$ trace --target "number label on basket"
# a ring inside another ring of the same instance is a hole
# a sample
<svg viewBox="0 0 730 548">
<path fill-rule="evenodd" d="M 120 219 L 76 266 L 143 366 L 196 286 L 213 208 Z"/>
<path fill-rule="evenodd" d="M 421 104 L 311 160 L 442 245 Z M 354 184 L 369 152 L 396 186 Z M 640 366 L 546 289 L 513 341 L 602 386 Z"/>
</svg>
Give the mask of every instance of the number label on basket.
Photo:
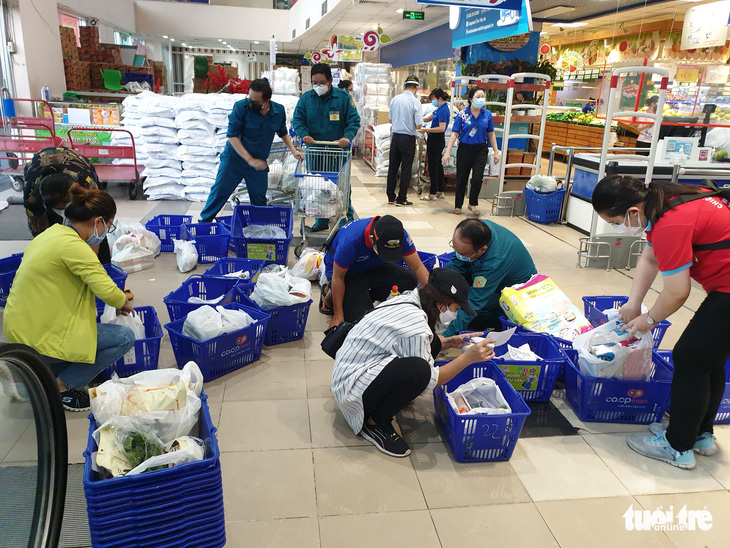
<svg viewBox="0 0 730 548">
<path fill-rule="evenodd" d="M 538 386 L 538 380 L 540 377 L 542 366 L 529 365 L 525 366 L 519 365 L 513 365 L 499 364 L 500 368 L 506 376 L 507 380 L 516 391 L 537 390 Z"/>
<path fill-rule="evenodd" d="M 123 357 L 125 365 L 129 365 L 134 364 L 137 362 L 135 347 L 133 346 Z"/>
</svg>

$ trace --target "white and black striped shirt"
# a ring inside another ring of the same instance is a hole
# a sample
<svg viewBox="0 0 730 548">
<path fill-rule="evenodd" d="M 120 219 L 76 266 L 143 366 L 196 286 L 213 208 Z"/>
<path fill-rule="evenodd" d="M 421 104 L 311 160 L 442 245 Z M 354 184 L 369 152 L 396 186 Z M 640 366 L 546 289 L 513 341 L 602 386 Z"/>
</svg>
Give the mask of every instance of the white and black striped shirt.
<svg viewBox="0 0 730 548">
<path fill-rule="evenodd" d="M 434 367 L 434 360 L 431 354 L 431 344 L 433 335 L 428 325 L 426 314 L 421 308 L 417 289 L 388 301 L 369 314 L 350 331 L 336 357 L 331 384 L 331 389 L 338 404 L 350 426 L 357 435 L 363 427 L 364 413 L 362 398 L 365 391 L 386 365 L 396 358 L 409 357 L 421 357 L 431 364 L 432 370 L 431 380 L 422 394 L 430 392 L 438 383 L 438 368 Z M 400 306 L 394 306 L 398 303 L 404 303 Z"/>
</svg>

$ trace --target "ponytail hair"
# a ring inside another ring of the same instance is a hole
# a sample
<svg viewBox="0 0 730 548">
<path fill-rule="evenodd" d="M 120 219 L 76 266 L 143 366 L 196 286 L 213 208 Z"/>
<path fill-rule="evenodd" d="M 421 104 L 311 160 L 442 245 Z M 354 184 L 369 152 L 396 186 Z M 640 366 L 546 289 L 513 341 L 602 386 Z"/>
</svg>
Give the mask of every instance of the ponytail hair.
<svg viewBox="0 0 730 548">
<path fill-rule="evenodd" d="M 115 216 L 117 211 L 116 205 L 112 197 L 104 191 L 96 189 L 86 189 L 74 182 L 69 191 L 71 203 L 67 207 L 65 211 L 65 215 L 71 222 L 85 222 L 97 217 L 102 217 L 106 222 L 110 222 Z"/>
<path fill-rule="evenodd" d="M 603 178 L 596 186 L 592 195 L 592 202 L 594 210 L 598 213 L 612 217 L 625 216 L 628 209 L 643 202 L 645 218 L 653 224 L 667 211 L 674 207 L 668 202 L 672 197 L 681 195 L 696 194 L 703 192 L 702 187 L 689 184 L 680 184 L 665 180 L 652 181 L 647 187 L 642 181 L 630 176 L 613 175 Z"/>
<path fill-rule="evenodd" d="M 61 203 L 65 207 L 70 201 L 69 191 L 75 180 L 65 172 L 57 172 L 52 169 L 46 168 L 43 172 L 39 184 L 39 190 L 43 203 L 47 209 L 52 209 Z"/>
</svg>

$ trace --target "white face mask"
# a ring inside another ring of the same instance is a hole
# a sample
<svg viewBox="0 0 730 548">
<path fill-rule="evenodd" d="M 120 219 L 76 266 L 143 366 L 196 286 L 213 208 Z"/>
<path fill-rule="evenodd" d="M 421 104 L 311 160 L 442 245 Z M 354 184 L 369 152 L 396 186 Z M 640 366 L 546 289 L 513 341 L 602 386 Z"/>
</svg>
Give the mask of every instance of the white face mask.
<svg viewBox="0 0 730 548">
<path fill-rule="evenodd" d="M 328 86 L 326 85 L 312 85 L 313 89 L 314 89 L 318 96 L 322 96 L 326 94 L 328 91 Z"/>
<path fill-rule="evenodd" d="M 457 317 L 458 311 L 452 311 L 448 309 L 444 312 L 440 312 L 439 319 L 440 323 L 445 327 L 447 327 Z"/>
<path fill-rule="evenodd" d="M 637 236 L 643 233 L 646 228 L 642 227 L 639 219 L 639 226 L 633 226 L 631 223 L 631 218 L 627 210 L 625 221 L 629 225 L 625 224 L 612 225 L 615 232 L 619 234 L 629 235 L 633 236 Z"/>
</svg>

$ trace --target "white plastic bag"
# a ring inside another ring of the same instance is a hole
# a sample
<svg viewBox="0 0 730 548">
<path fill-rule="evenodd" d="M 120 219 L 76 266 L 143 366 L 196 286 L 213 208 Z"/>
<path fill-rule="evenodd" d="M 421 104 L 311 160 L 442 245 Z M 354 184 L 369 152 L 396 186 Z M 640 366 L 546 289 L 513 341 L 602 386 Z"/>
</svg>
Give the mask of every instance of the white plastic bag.
<svg viewBox="0 0 730 548">
<path fill-rule="evenodd" d="M 138 466 L 129 471 L 126 475 L 136 475 L 142 473 L 151 468 L 162 466 L 172 467 L 181 464 L 203 460 L 205 457 L 205 445 L 204 441 L 198 438 L 190 436 L 186 436 L 177 439 L 165 446 L 165 454 L 153 457 L 145 461 Z"/>
<path fill-rule="evenodd" d="M 120 325 L 130 328 L 133 332 L 136 340 L 145 339 L 145 327 L 139 315 L 130 315 L 120 315 L 115 317 L 113 321 L 108 323 Z"/>
<path fill-rule="evenodd" d="M 185 273 L 195 268 L 198 260 L 198 253 L 193 241 L 173 240 L 174 248 L 174 252 L 177 256 L 176 259 L 178 268 L 181 273 Z"/>
<path fill-rule="evenodd" d="M 319 275 L 319 271 L 324 259 L 324 253 L 315 250 L 307 247 L 302 253 L 298 261 L 291 270 L 292 276 L 313 281 L 317 280 Z"/>
<path fill-rule="evenodd" d="M 121 224 L 113 234 L 114 240 L 114 244 L 112 248 L 112 256 L 114 256 L 130 243 L 138 241 L 141 246 L 153 252 L 155 257 L 161 252 L 161 240 L 156 234 L 148 230 L 138 222 L 130 225 L 125 225 Z"/>
<path fill-rule="evenodd" d="M 256 321 L 250 315 L 241 310 L 231 310 L 220 306 L 215 308 L 205 305 L 189 313 L 183 325 L 183 334 L 187 336 L 202 342 L 212 339 L 226 333 L 230 333 L 247 327 Z"/>
<path fill-rule="evenodd" d="M 478 377 L 462 385 L 452 392 L 447 394 L 447 398 L 455 411 L 460 414 L 510 414 L 512 411 L 499 388 L 493 379 L 481 377 Z"/>
<path fill-rule="evenodd" d="M 530 178 L 526 184 L 526 187 L 539 193 L 551 193 L 557 190 L 558 186 L 557 180 L 549 176 L 535 175 Z"/>
<path fill-rule="evenodd" d="M 117 254 L 112 257 L 111 262 L 115 265 L 120 267 L 128 273 L 137 272 L 146 269 L 154 267 L 154 252 L 142 246 L 139 241 L 132 241 L 122 248 Z"/>
<path fill-rule="evenodd" d="M 261 273 L 259 277 L 251 297 L 258 305 L 265 309 L 283 306 L 289 306 L 308 301 L 311 297 L 311 282 L 302 278 L 293 277 L 286 271 L 276 273 Z"/>
<path fill-rule="evenodd" d="M 133 417 L 139 429 L 146 426 L 153 430 L 163 443 L 168 443 L 183 436 L 188 436 L 197 423 L 201 405 L 200 396 L 203 385 L 203 375 L 195 362 L 189 362 L 180 370 L 172 368 L 146 371 L 123 379 L 113 375 L 112 379 L 96 387 L 89 389 L 91 408 L 97 424 L 101 426 L 114 417 Z"/>
<path fill-rule="evenodd" d="M 573 342 L 573 347 L 578 353 L 578 363 L 581 373 L 588 376 L 603 378 L 615 378 L 623 380 L 648 380 L 651 374 L 653 339 L 651 333 L 641 334 L 637 333 L 636 341 L 629 346 L 622 345 L 621 342 L 626 341 L 628 333 L 622 330 L 623 326 L 621 322 L 614 320 L 600 326 L 591 331 L 577 336 Z"/>
<path fill-rule="evenodd" d="M 260 225 L 252 224 L 242 228 L 242 235 L 247 238 L 256 239 L 286 239 L 287 235 L 281 227 L 270 225 Z"/>
</svg>

